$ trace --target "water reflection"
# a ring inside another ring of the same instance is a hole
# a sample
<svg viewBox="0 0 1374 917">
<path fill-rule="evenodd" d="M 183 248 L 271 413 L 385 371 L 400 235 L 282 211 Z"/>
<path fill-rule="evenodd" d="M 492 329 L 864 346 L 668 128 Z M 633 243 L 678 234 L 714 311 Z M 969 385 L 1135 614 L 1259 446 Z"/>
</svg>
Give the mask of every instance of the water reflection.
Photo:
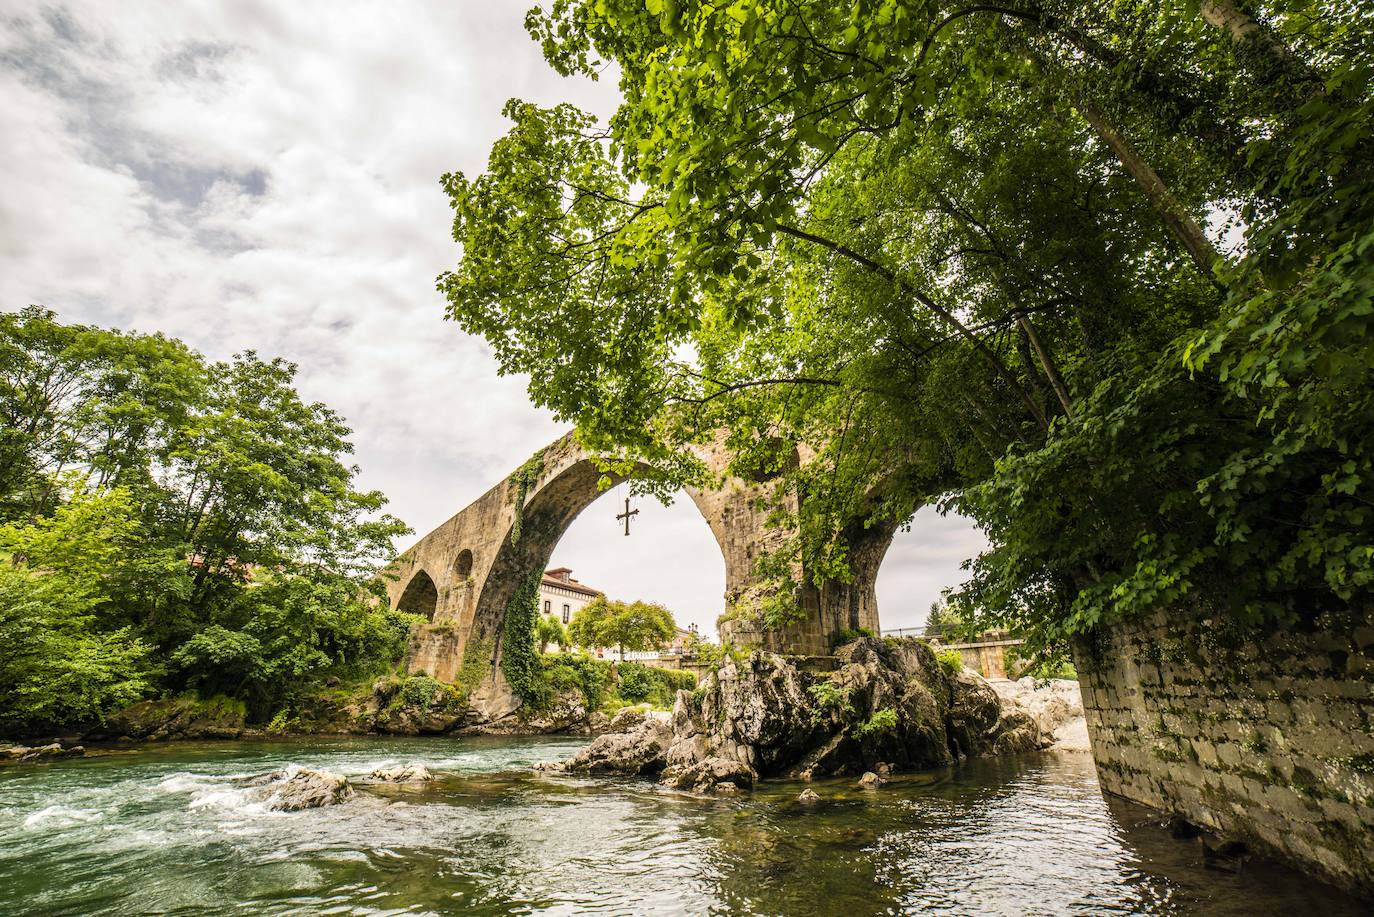
<svg viewBox="0 0 1374 917">
<path fill-rule="evenodd" d="M 148 749 L 0 774 L 0 914 L 264 913 L 435 914 L 584 913 L 791 914 L 1247 914 L 1307 910 L 1334 915 L 1364 913 L 1358 903 L 1282 869 L 1262 865 L 1238 876 L 1203 870 L 1197 847 L 1171 839 L 1149 811 L 1101 797 L 1088 757 L 1044 755 L 974 763 L 958 770 L 902 777 L 878 791 L 861 790 L 848 781 L 817 782 L 818 805 L 797 802 L 798 785 L 774 784 L 736 798 L 702 799 L 669 792 L 646 782 L 551 777 L 528 771 L 528 763 L 565 756 L 571 740 L 354 740 L 301 743 L 203 745 Z M 232 777 L 296 763 L 360 775 L 385 762 L 420 760 L 441 777 L 427 786 L 369 788 L 343 806 L 290 815 L 257 812 L 235 793 Z"/>
</svg>

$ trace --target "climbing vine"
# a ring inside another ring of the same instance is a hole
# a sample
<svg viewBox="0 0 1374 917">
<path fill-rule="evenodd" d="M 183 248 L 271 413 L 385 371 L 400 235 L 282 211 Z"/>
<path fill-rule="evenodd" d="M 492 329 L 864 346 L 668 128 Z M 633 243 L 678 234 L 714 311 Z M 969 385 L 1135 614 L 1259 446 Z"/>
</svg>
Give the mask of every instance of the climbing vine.
<svg viewBox="0 0 1374 917">
<path fill-rule="evenodd" d="M 537 483 L 543 471 L 543 459 L 545 450 L 541 448 L 532 455 L 512 476 L 517 486 L 515 501 L 515 513 L 511 531 L 511 546 L 517 545 L 522 533 L 524 509 L 528 493 Z"/>
<path fill-rule="evenodd" d="M 535 696 L 540 665 L 534 634 L 534 625 L 538 615 L 539 588 L 542 577 L 542 569 L 535 569 L 516 590 L 507 604 L 504 619 L 501 659 L 501 667 L 512 690 L 523 700 L 530 700 Z"/>
</svg>

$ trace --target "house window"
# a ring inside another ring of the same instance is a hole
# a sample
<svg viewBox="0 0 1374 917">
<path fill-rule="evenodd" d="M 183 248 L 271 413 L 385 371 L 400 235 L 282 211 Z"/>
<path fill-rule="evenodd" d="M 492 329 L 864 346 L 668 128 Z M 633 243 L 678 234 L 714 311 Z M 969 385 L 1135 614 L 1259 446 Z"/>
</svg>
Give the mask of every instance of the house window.
<svg viewBox="0 0 1374 917">
<path fill-rule="evenodd" d="M 551 600 L 546 599 L 543 603 L 543 611 L 546 615 L 551 612 Z"/>
<path fill-rule="evenodd" d="M 570 620 L 570 605 L 565 603 L 562 608 L 562 620 L 566 625 Z"/>
</svg>

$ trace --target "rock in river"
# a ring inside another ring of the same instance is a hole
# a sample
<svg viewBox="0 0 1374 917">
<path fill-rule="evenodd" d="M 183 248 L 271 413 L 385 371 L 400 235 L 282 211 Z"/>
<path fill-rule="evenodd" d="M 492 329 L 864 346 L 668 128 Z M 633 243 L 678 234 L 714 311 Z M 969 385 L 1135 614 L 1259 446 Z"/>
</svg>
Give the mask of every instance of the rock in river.
<svg viewBox="0 0 1374 917">
<path fill-rule="evenodd" d="M 864 774 L 888 763 L 895 770 L 941 766 L 967 757 L 1035 750 L 1043 745 L 1039 727 L 1024 710 L 1003 702 L 982 677 L 966 672 L 953 677 L 942 669 L 930 648 L 919 641 L 865 638 L 839 649 L 837 670 L 827 674 L 804 672 L 785 656 L 756 651 L 743 661 L 728 660 L 720 669 L 707 675 L 697 692 L 680 691 L 670 721 L 652 713 L 628 731 L 604 734 L 568 761 L 545 769 L 660 776 L 665 785 L 701 792 L 749 788 L 758 778 L 782 775 L 799 778 Z"/>
<path fill-rule="evenodd" d="M 294 767 L 271 775 L 268 782 L 256 788 L 254 793 L 256 800 L 262 802 L 266 808 L 279 811 L 295 811 L 338 804 L 354 795 L 354 791 L 346 777 L 328 772 Z"/>
<path fill-rule="evenodd" d="M 423 764 L 413 763 L 387 768 L 376 768 L 369 774 L 373 780 L 400 783 L 423 782 L 434 780 L 433 776 Z"/>
</svg>

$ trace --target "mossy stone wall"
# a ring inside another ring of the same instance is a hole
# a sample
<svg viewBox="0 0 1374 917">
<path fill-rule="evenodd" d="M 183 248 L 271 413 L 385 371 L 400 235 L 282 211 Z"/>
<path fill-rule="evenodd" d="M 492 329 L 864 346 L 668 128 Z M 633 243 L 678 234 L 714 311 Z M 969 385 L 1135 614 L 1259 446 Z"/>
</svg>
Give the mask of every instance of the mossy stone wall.
<svg viewBox="0 0 1374 917">
<path fill-rule="evenodd" d="M 1307 623 L 1283 628 L 1243 626 L 1176 610 L 1104 628 L 1074 650 L 1092 748 L 1102 786 L 1107 791 L 1184 817 L 1195 823 L 1316 872 L 1355 892 L 1374 893 L 1374 616 L 1368 610 L 1322 615 Z"/>
</svg>

